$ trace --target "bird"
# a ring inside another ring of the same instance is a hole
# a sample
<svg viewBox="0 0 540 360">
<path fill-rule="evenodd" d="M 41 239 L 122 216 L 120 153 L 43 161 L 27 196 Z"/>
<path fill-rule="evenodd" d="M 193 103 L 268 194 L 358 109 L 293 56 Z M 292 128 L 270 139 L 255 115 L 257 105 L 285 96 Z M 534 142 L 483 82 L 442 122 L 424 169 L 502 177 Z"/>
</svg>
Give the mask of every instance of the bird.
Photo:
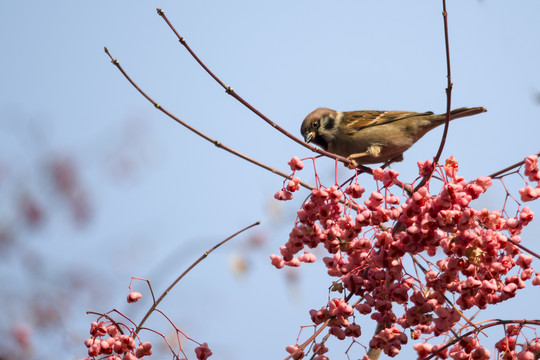
<svg viewBox="0 0 540 360">
<path fill-rule="evenodd" d="M 325 108 L 318 108 L 304 118 L 301 127 L 301 133 L 307 143 L 314 143 L 326 151 L 345 157 L 349 160 L 354 167 L 361 165 L 383 163 L 387 166 L 391 163 L 403 160 L 403 153 L 428 132 L 436 127 L 445 123 L 446 114 L 435 114 L 431 112 L 391 111 L 368 110 L 343 112 Z M 450 111 L 450 120 L 482 113 L 488 111 L 482 107 L 463 107 Z"/>
</svg>

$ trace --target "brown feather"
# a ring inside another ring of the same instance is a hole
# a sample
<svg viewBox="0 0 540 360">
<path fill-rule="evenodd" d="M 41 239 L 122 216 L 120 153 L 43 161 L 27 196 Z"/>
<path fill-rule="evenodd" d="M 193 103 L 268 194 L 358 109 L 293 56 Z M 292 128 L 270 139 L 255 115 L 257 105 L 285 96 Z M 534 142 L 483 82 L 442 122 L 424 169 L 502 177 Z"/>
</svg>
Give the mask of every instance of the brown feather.
<svg viewBox="0 0 540 360">
<path fill-rule="evenodd" d="M 433 115 L 433 112 L 427 112 L 423 113 L 404 111 L 380 111 L 368 110 L 366 111 L 358 111 L 344 112 L 342 124 L 347 127 L 357 131 L 369 127 L 385 124 L 404 119 L 417 116 Z"/>
</svg>

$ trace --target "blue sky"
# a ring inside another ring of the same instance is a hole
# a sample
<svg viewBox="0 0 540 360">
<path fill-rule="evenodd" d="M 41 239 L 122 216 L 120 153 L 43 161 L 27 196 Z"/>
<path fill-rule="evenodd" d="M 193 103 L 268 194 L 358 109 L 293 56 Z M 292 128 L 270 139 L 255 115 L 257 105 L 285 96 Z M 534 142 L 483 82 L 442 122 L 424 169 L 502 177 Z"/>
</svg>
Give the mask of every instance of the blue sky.
<svg viewBox="0 0 540 360">
<path fill-rule="evenodd" d="M 92 318 L 85 315 L 86 310 L 104 311 L 114 307 L 126 309 L 124 301 L 130 276 L 150 277 L 156 289 L 162 288 L 210 246 L 248 224 L 261 219 L 263 225 L 213 253 L 173 291 L 163 305 L 187 334 L 211 345 L 217 359 L 284 358 L 284 346 L 295 342 L 300 325 L 309 324 L 308 310 L 324 305 L 330 280 L 319 262 L 295 272 L 296 282 L 270 266 L 269 258 L 286 240 L 302 196 L 284 205 L 272 199 L 282 180 L 201 140 L 158 112 L 133 89 L 109 61 L 102 49 L 106 45 L 134 80 L 164 107 L 210 136 L 285 172 L 291 156 L 308 157 L 310 153 L 269 127 L 224 92 L 191 58 L 154 10 L 160 6 L 187 42 L 227 85 L 284 128 L 298 136 L 301 120 L 316 107 L 323 106 L 343 110 L 380 110 L 445 111 L 446 70 L 441 9 L 439 1 L 275 1 L 271 2 L 231 1 L 227 2 L 125 1 L 78 2 L 1 2 L 0 7 L 0 92 L 0 166 L 6 170 L 0 180 L 0 218 L 3 223 L 21 224 L 13 210 L 19 192 L 33 193 L 48 208 L 46 225 L 35 232 L 16 225 L 18 246 L 10 251 L 0 283 L 12 297 L 0 331 L 5 331 L 12 322 L 30 322 L 25 307 L 29 297 L 54 292 L 55 286 L 70 291 L 63 281 L 66 272 L 88 285 L 84 293 L 65 295 L 69 310 L 56 309 L 62 320 L 51 327 L 57 335 L 46 344 L 39 336 L 34 340 L 57 357 L 70 359 L 84 356 L 82 342 Z M 443 158 L 452 154 L 460 161 L 461 173 L 467 180 L 486 175 L 539 151 L 540 33 L 540 2 L 526 0 L 518 2 L 488 1 L 458 1 L 448 3 L 453 84 L 452 107 L 485 106 L 489 113 L 452 122 Z M 78 164 L 80 181 L 88 191 L 93 217 L 82 227 L 71 223 L 67 206 L 57 199 L 43 172 L 44 164 L 56 156 L 67 156 Z M 414 178 L 417 161 L 433 157 L 441 134 L 440 128 L 429 134 L 405 154 L 405 161 L 394 166 L 406 180 Z M 539 290 L 530 288 L 513 304 L 501 305 L 487 318 L 500 316 L 499 309 L 515 318 L 525 318 Z M 240 277 L 231 271 L 230 261 L 239 257 L 248 259 L 248 271 Z M 535 223 L 524 235 L 525 242 L 538 251 L 538 227 Z M 494 190 L 480 206 L 501 208 L 503 202 Z M 246 245 L 255 233 L 267 239 L 263 247 L 253 248 Z M 331 175 L 333 162 L 320 160 L 321 173 Z M 28 258 L 39 262 L 35 274 L 28 271 Z M 303 180 L 314 183 L 309 166 L 301 174 Z M 137 317 L 144 311 L 132 305 L 129 310 Z M 521 186 L 520 180 L 508 180 L 507 185 Z M 343 349 L 337 349 L 335 358 L 342 358 Z"/>
</svg>

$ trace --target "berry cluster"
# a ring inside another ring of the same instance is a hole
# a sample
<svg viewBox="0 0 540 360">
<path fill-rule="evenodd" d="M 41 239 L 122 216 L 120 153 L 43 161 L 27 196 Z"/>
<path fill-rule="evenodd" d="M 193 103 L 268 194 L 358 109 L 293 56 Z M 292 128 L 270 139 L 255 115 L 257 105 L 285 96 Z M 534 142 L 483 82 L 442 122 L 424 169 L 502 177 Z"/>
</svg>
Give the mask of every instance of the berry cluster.
<svg viewBox="0 0 540 360">
<path fill-rule="evenodd" d="M 280 255 L 271 255 L 271 263 L 278 268 L 316 261 L 315 255 L 307 250 L 322 246 L 328 254 L 323 260 L 330 276 L 339 278 L 350 295 L 346 298 L 331 299 L 322 309 L 309 311 L 314 325 L 327 324 L 330 333 L 338 339 L 355 338 L 360 335 L 360 328 L 354 321 L 355 311 L 361 315 L 369 315 L 377 322 L 379 331 L 370 341 L 370 348 L 382 349 L 388 356 L 396 356 L 407 341 L 404 329 L 410 329 L 412 339 L 445 335 L 457 326 L 464 310 L 474 307 L 482 309 L 514 297 L 517 291 L 525 287 L 525 281 L 533 278 L 533 285 L 540 285 L 540 276 L 531 265 L 533 257 L 522 252 L 519 246 L 521 230 L 533 220 L 533 214 L 529 207 L 518 206 L 515 216 L 509 216 L 503 211 L 472 208 L 470 204 L 492 185 L 492 178 L 482 177 L 468 182 L 458 175 L 458 162 L 451 156 L 443 166 L 435 165 L 435 176 L 403 200 L 390 191 L 394 186 L 404 189 L 395 170 L 373 169 L 373 177 L 377 184 L 377 191 L 373 192 L 361 203 L 365 190 L 360 184 L 351 181 L 348 185 L 318 186 L 297 212 L 297 219 L 286 243 L 280 247 Z M 474 336 L 464 337 L 450 349 L 423 343 L 414 345 L 420 359 L 430 354 L 457 359 L 489 359 L 490 353 L 480 345 Z M 540 175 L 537 156 L 528 156 L 525 161 L 525 174 L 531 182 L 536 182 L 536 188 L 528 184 L 520 192 L 522 201 L 530 201 L 540 197 Z M 304 166 L 295 156 L 289 163 L 293 172 L 288 183 L 275 197 L 281 200 L 289 200 L 298 189 L 299 179 L 293 175 Z M 416 277 L 409 275 L 404 266 L 404 255 L 412 255 L 415 268 Z M 434 165 L 429 161 L 418 163 L 420 177 L 430 173 Z M 440 189 L 434 193 L 433 189 L 436 176 L 442 180 Z M 424 258 L 427 265 L 422 266 L 416 257 Z M 402 310 L 402 315 L 394 313 L 397 304 Z M 454 305 L 447 299 L 456 299 Z M 437 255 L 440 260 L 430 260 Z"/>
<path fill-rule="evenodd" d="M 518 338 L 521 334 L 521 326 L 517 325 L 508 325 L 505 330 L 505 337 L 500 340 L 495 344 L 495 348 L 500 355 L 500 359 L 507 360 L 515 359 L 520 360 L 529 360 L 538 359 L 537 355 L 540 354 L 540 340 L 538 339 L 526 343 L 520 347 L 520 351 L 516 350 L 516 347 L 519 343 Z"/>
<path fill-rule="evenodd" d="M 106 317 L 109 321 L 95 321 L 91 323 L 90 333 L 91 337 L 85 340 L 85 344 L 88 349 L 88 357 L 80 360 L 95 360 L 96 358 L 110 360 L 137 360 L 152 355 L 152 343 L 139 341 L 138 346 L 136 339 L 138 339 L 137 330 L 124 324 L 113 321 L 108 315 L 102 314 L 99 318 Z M 197 360 L 205 360 L 211 356 L 212 352 L 206 343 L 201 344 L 197 342 L 198 346 L 194 350 Z M 134 303 L 143 297 L 141 293 L 132 290 L 127 297 L 127 303 Z M 187 356 L 182 359 L 177 355 L 163 335 L 156 331 L 150 330 L 163 337 L 169 348 L 173 353 L 173 359 L 186 360 Z M 133 323 L 130 319 L 116 310 L 110 312 L 115 312 Z M 192 340 L 183 333 L 173 324 L 177 332 L 183 334 L 187 339 Z M 180 352 L 185 355 L 179 342 Z M 139 280 L 146 280 L 139 278 L 132 278 Z"/>
<path fill-rule="evenodd" d="M 149 342 L 142 342 L 137 346 L 133 335 L 121 334 L 117 325 L 112 323 L 108 325 L 104 322 L 92 322 L 90 331 L 91 337 L 85 340 L 85 344 L 88 349 L 88 354 L 91 359 L 101 355 L 109 355 L 106 360 L 136 360 L 152 354 L 152 344 Z"/>
<path fill-rule="evenodd" d="M 535 182 L 538 184 L 534 188 L 528 184 L 527 184 L 525 188 L 520 189 L 519 192 L 521 196 L 521 200 L 525 202 L 534 200 L 540 198 L 540 172 L 538 164 L 538 158 L 535 154 L 531 156 L 528 156 L 525 160 L 525 170 L 524 174 L 528 177 L 530 182 Z"/>
</svg>

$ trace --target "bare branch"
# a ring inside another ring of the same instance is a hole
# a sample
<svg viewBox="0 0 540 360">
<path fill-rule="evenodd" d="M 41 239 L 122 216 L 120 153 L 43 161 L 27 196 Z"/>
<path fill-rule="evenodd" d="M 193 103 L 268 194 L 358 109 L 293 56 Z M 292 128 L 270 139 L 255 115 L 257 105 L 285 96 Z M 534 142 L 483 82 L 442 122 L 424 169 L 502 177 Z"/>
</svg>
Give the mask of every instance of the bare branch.
<svg viewBox="0 0 540 360">
<path fill-rule="evenodd" d="M 260 221 L 258 221 L 244 228 L 223 240 L 204 253 L 175 280 L 171 284 L 154 303 L 143 318 L 137 327 L 135 331 L 137 335 L 145 322 L 151 314 L 156 309 L 159 304 L 178 282 L 188 273 L 203 260 L 212 252 L 225 243 L 231 239 L 235 237 L 241 233 L 251 228 L 260 224 Z"/>
<path fill-rule="evenodd" d="M 177 37 L 181 43 L 191 55 L 201 66 L 219 85 L 225 89 L 226 93 L 230 95 L 274 128 L 297 143 L 311 150 L 312 151 L 333 159 L 337 160 L 347 165 L 352 165 L 351 161 L 346 158 L 323 150 L 307 143 L 293 135 L 271 120 L 250 104 L 234 91 L 232 87 L 228 86 L 213 73 L 195 53 L 188 45 L 184 37 L 180 36 L 180 35 L 168 19 L 162 9 L 158 8 L 157 11 L 158 15 L 161 16 Z M 361 165 L 359 168 L 364 172 L 371 173 L 371 169 Z"/>
<path fill-rule="evenodd" d="M 113 58 L 106 46 L 104 49 L 106 54 L 110 57 L 111 61 L 136 90 L 142 95 L 159 110 L 178 123 L 199 136 L 212 143 L 216 146 L 251 163 L 287 179 L 291 176 L 290 175 L 243 154 L 225 145 L 219 141 L 212 138 L 188 124 L 164 108 L 143 91 L 131 78 L 122 67 L 117 59 Z M 304 182 L 300 182 L 301 185 L 309 189 L 315 189 L 312 185 Z"/>
</svg>

